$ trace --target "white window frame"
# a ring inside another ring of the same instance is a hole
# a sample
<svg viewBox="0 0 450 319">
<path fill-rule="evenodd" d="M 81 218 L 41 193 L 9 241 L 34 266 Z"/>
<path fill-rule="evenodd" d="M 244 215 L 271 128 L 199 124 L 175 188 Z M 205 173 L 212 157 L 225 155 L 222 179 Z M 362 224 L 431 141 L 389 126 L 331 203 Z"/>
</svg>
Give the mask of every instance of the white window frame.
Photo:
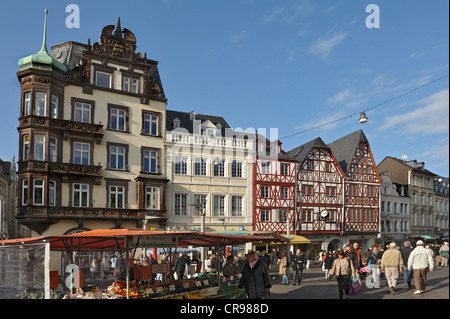
<svg viewBox="0 0 450 319">
<path fill-rule="evenodd" d="M 159 116 L 155 114 L 146 113 L 145 112 L 143 116 L 144 126 L 144 134 L 147 135 L 154 136 L 158 136 L 158 134 Z"/>
<path fill-rule="evenodd" d="M 145 189 L 145 197 L 144 208 L 150 210 L 159 210 L 160 208 L 160 188 L 158 187 L 150 186 L 146 186 Z"/>
<path fill-rule="evenodd" d="M 91 116 L 92 108 L 91 104 L 87 103 L 79 102 L 75 102 L 74 104 L 74 108 L 73 113 L 74 121 L 84 123 L 91 123 Z"/>
<path fill-rule="evenodd" d="M 58 112 L 59 98 L 55 95 L 51 95 L 50 112 L 50 117 L 56 119 L 58 118 Z"/>
<path fill-rule="evenodd" d="M 126 148 L 124 147 L 112 145 L 110 147 L 110 160 L 109 158 L 110 169 L 121 170 L 126 170 Z M 113 162 L 112 158 L 115 157 L 115 167 L 113 166 Z M 122 168 L 120 168 L 120 161 L 122 164 Z"/>
<path fill-rule="evenodd" d="M 243 162 L 241 161 L 233 161 L 231 164 L 231 177 L 236 178 L 243 178 Z"/>
<path fill-rule="evenodd" d="M 175 193 L 174 196 L 174 215 L 177 216 L 187 216 L 188 214 L 187 209 L 187 205 L 188 195 L 185 193 Z"/>
<path fill-rule="evenodd" d="M 27 179 L 23 179 L 22 182 L 22 206 L 27 206 L 28 197 L 29 193 L 29 180 Z"/>
<path fill-rule="evenodd" d="M 126 191 L 125 186 L 121 185 L 109 185 L 109 207 L 111 208 L 120 209 L 124 209 L 125 207 L 125 201 Z M 119 196 L 121 196 L 121 201 L 119 200 L 120 198 Z M 114 194 L 114 199 L 113 197 Z"/>
<path fill-rule="evenodd" d="M 96 71 L 95 76 L 95 85 L 100 87 L 107 88 L 111 89 L 112 87 L 112 74 L 110 73 L 100 71 Z M 109 77 L 109 84 L 108 86 L 100 85 L 99 86 L 98 79 L 99 74 L 104 75 L 110 76 Z"/>
<path fill-rule="evenodd" d="M 111 130 L 122 131 L 127 131 L 127 111 L 124 109 L 111 107 L 110 112 L 110 128 Z M 115 126 L 114 124 L 114 120 L 112 119 L 115 119 Z"/>
<path fill-rule="evenodd" d="M 90 193 L 89 184 L 77 183 L 73 183 L 72 186 L 72 207 L 89 207 L 89 203 Z M 79 201 L 78 205 L 75 205 L 75 196 L 77 192 L 79 197 Z M 82 201 L 84 193 L 86 196 L 86 206 L 82 206 L 83 199 Z"/>
<path fill-rule="evenodd" d="M 28 134 L 24 135 L 23 136 L 23 160 L 25 161 L 29 159 L 30 149 L 30 135 Z"/>
<path fill-rule="evenodd" d="M 194 159 L 194 170 L 193 175 L 198 176 L 207 176 L 207 159 L 199 157 L 198 157 Z M 199 168 L 197 171 L 197 165 L 199 165 L 198 168 Z M 200 174 L 197 174 L 198 173 Z M 205 174 L 202 174 L 203 173 Z"/>
<path fill-rule="evenodd" d="M 213 197 L 213 216 L 216 217 L 218 216 L 221 217 L 225 216 L 226 206 L 226 195 L 222 194 L 215 194 Z"/>
<path fill-rule="evenodd" d="M 142 167 L 144 172 L 151 173 L 157 173 L 158 171 L 158 152 L 154 150 L 144 150 L 143 153 L 143 165 Z M 148 170 L 145 169 L 146 163 L 147 160 L 148 162 Z M 154 166 L 154 170 L 152 170 L 152 162 L 153 160 L 155 164 Z"/>
<path fill-rule="evenodd" d="M 31 92 L 26 92 L 24 95 L 24 116 L 28 116 L 31 115 Z"/>
<path fill-rule="evenodd" d="M 54 137 L 50 137 L 49 140 L 49 161 L 52 162 L 57 162 L 57 139 Z"/>
<path fill-rule="evenodd" d="M 177 175 L 187 175 L 188 173 L 188 158 L 184 156 L 176 156 L 174 161 L 173 168 L 173 173 Z"/>
<path fill-rule="evenodd" d="M 45 180 L 43 179 L 33 179 L 33 205 L 38 206 L 42 206 L 44 205 L 45 185 Z M 35 200 L 37 200 L 36 191 L 36 190 L 40 189 L 41 191 L 41 199 L 40 203 Z M 40 182 L 42 182 L 42 185 L 37 185 L 38 180 Z"/>
<path fill-rule="evenodd" d="M 35 110 L 34 115 L 37 116 L 46 116 L 47 97 L 47 93 L 46 92 L 38 91 L 35 94 Z M 42 94 L 42 96 L 38 96 L 41 94 Z"/>
<path fill-rule="evenodd" d="M 52 180 L 49 180 L 49 192 L 48 196 L 49 206 L 56 206 L 56 181 Z"/>
<path fill-rule="evenodd" d="M 45 154 L 46 136 L 43 134 L 34 134 L 33 139 L 34 137 L 34 151 L 33 158 L 34 160 L 45 161 Z M 38 151 L 39 149 L 39 153 Z M 42 150 L 42 154 L 41 152 Z"/>
<path fill-rule="evenodd" d="M 78 142 L 74 142 L 73 147 L 73 162 L 74 164 L 85 165 L 90 165 L 90 151 L 91 153 L 90 144 L 88 143 Z M 79 159 L 80 157 L 80 161 L 78 164 L 76 160 L 77 158 L 76 154 L 77 152 L 80 153 Z M 86 153 L 87 155 L 87 163 L 83 163 L 83 157 Z M 82 148 L 77 149 L 77 145 L 83 147 L 83 146 L 87 146 L 88 148 L 87 150 Z"/>
<path fill-rule="evenodd" d="M 241 195 L 232 195 L 231 198 L 231 216 L 236 217 L 242 217 L 244 212 L 244 197 Z"/>
</svg>

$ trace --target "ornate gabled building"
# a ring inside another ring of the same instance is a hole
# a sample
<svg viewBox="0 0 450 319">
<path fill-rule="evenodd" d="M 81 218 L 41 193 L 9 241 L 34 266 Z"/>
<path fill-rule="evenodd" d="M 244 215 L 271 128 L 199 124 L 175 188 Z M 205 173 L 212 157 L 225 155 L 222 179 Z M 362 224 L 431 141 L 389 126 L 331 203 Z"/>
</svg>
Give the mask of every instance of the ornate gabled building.
<svg viewBox="0 0 450 319">
<path fill-rule="evenodd" d="M 300 234 L 305 236 L 312 241 L 312 245 L 317 244 L 328 243 L 336 236 L 342 233 L 342 229 L 344 217 L 344 199 L 343 188 L 344 173 L 339 165 L 330 148 L 325 144 L 321 138 L 317 138 L 288 152 L 288 154 L 295 158 L 297 162 L 297 170 L 296 177 L 297 181 L 296 208 L 296 231 Z"/>
<path fill-rule="evenodd" d="M 166 183 L 163 146 L 166 100 L 158 72 L 157 62 L 136 51 L 136 38 L 130 30 L 121 27 L 120 17 L 116 25 L 109 25 L 103 28 L 98 42 L 84 44 L 71 41 L 54 46 L 50 54 L 46 47 L 46 13 L 42 49 L 37 53 L 20 59 L 17 75 L 21 88 L 21 101 L 19 122 L 18 201 L 17 220 L 37 234 L 65 234 L 89 229 L 126 227 L 135 228 L 149 222 L 154 227 L 164 226 L 166 219 Z"/>
<path fill-rule="evenodd" d="M 359 241 L 366 249 L 374 242 L 380 231 L 380 194 L 379 189 L 381 182 L 368 140 L 362 130 L 358 130 L 339 139 L 329 144 L 328 145 L 345 175 L 344 180 L 344 208 L 343 235 L 350 241 Z"/>
<path fill-rule="evenodd" d="M 273 231 L 283 233 L 287 233 L 287 218 L 290 218 L 290 233 L 295 234 L 296 216 L 295 209 L 296 187 L 296 160 L 281 149 L 281 141 L 270 142 L 260 135 L 257 139 L 256 157 L 253 166 L 253 226 L 255 231 Z"/>
</svg>

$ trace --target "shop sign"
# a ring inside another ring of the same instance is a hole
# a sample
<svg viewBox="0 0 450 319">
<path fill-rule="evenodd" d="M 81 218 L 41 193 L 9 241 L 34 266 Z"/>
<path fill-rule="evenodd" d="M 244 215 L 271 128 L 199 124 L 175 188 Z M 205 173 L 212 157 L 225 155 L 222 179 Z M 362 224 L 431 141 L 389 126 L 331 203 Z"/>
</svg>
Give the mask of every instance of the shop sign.
<svg viewBox="0 0 450 319">
<path fill-rule="evenodd" d="M 132 239 L 128 246 L 131 248 L 137 248 L 135 247 L 144 248 L 176 248 L 178 245 L 178 236 L 152 235 L 142 235 L 140 236 L 132 236 Z"/>
</svg>

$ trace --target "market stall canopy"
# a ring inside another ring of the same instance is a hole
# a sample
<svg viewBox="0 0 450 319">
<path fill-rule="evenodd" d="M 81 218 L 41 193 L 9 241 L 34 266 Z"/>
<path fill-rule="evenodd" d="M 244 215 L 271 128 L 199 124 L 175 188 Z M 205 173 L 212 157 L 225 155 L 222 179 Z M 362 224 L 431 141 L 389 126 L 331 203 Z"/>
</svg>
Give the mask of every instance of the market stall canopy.
<svg viewBox="0 0 450 319">
<path fill-rule="evenodd" d="M 133 238 L 130 242 L 135 244 L 128 247 L 133 248 L 140 245 L 138 241 L 146 236 L 151 236 L 159 238 L 157 244 L 166 245 L 167 243 L 176 239 L 176 247 L 183 247 L 191 246 L 195 247 L 221 245 L 237 245 L 255 241 L 274 241 L 273 237 L 264 236 L 238 235 L 211 233 L 187 232 L 173 232 L 155 231 L 136 229 L 102 229 L 67 235 L 17 239 L 0 241 L 0 245 L 6 246 L 11 245 L 31 244 L 35 243 L 50 242 L 50 250 L 67 250 L 71 247 L 76 250 L 106 250 L 125 249 L 125 237 Z M 146 247 L 150 247 L 149 243 Z"/>
<path fill-rule="evenodd" d="M 289 236 L 290 240 L 290 244 L 292 245 L 301 244 L 307 244 L 311 243 L 311 241 L 304 237 L 299 235 L 291 235 Z M 287 235 L 283 235 L 285 234 L 281 235 L 284 237 L 284 243 L 286 243 L 286 241 Z"/>
<path fill-rule="evenodd" d="M 281 235 L 276 232 L 251 231 L 224 231 L 222 232 L 214 232 L 213 234 L 229 235 L 244 236 L 250 236 L 256 238 L 254 241 L 260 241 L 267 242 L 271 237 L 271 240 L 269 241 L 282 242 L 286 240 Z"/>
</svg>

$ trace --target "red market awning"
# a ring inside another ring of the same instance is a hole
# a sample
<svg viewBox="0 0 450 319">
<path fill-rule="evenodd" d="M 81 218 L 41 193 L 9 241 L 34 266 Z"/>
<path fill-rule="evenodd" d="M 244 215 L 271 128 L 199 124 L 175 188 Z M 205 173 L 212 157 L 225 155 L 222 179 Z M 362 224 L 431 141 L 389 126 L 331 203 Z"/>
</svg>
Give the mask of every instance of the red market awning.
<svg viewBox="0 0 450 319">
<path fill-rule="evenodd" d="M 189 246 L 200 247 L 220 245 L 237 245 L 255 241 L 266 241 L 270 242 L 275 239 L 271 236 L 258 236 L 238 235 L 209 233 L 189 232 L 175 232 L 153 231 L 137 229 L 102 229 L 67 235 L 38 237 L 32 238 L 25 238 L 0 241 L 0 245 L 4 246 L 15 246 L 24 244 L 43 243 L 50 242 L 50 250 L 68 250 L 70 246 L 74 250 L 85 250 L 85 251 L 125 249 L 125 238 L 129 237 L 151 235 L 177 237 L 178 241 L 178 247 L 185 247 Z"/>
</svg>

